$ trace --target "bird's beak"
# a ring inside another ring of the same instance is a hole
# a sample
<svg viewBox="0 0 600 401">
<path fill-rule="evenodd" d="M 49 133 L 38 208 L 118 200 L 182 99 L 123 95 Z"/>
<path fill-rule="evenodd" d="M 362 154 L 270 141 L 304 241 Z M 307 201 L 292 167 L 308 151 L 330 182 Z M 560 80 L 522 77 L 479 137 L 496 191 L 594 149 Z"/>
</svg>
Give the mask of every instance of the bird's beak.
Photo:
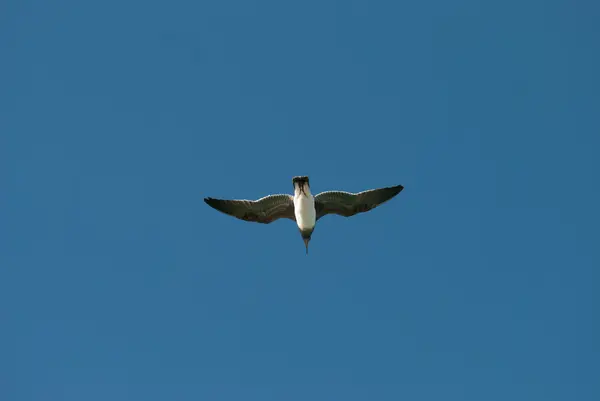
<svg viewBox="0 0 600 401">
<path fill-rule="evenodd" d="M 303 239 L 305 244 L 306 250 L 306 255 L 308 255 L 308 248 L 310 239 L 309 238 L 305 238 Z"/>
</svg>

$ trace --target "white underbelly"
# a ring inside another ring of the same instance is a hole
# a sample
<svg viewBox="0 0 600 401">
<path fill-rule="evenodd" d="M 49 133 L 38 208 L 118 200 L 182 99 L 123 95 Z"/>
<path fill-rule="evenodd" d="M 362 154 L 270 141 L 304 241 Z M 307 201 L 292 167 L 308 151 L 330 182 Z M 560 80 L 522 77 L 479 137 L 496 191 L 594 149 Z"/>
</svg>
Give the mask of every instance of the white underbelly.
<svg viewBox="0 0 600 401">
<path fill-rule="evenodd" d="M 315 227 L 315 222 L 316 214 L 314 204 L 314 199 L 312 196 L 308 197 L 306 195 L 302 195 L 294 198 L 295 214 L 297 224 L 300 229 L 309 229 Z"/>
</svg>

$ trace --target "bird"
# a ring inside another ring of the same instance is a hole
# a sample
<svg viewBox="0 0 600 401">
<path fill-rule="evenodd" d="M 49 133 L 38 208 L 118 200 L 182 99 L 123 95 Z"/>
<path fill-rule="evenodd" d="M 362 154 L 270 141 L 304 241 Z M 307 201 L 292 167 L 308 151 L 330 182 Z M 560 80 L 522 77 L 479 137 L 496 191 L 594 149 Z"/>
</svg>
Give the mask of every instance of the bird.
<svg viewBox="0 0 600 401">
<path fill-rule="evenodd" d="M 233 199 L 218 199 L 210 197 L 204 198 L 204 202 L 216 210 L 244 221 L 268 224 L 283 218 L 295 221 L 299 229 L 306 248 L 306 255 L 308 255 L 309 243 L 317 222 L 322 217 L 329 214 L 334 214 L 348 217 L 369 211 L 388 201 L 397 195 L 405 188 L 401 185 L 372 189 L 356 193 L 341 191 L 326 191 L 313 196 L 310 189 L 309 176 L 294 176 L 292 180 L 295 195 L 283 194 L 275 194 L 266 196 L 257 200 Z"/>
</svg>

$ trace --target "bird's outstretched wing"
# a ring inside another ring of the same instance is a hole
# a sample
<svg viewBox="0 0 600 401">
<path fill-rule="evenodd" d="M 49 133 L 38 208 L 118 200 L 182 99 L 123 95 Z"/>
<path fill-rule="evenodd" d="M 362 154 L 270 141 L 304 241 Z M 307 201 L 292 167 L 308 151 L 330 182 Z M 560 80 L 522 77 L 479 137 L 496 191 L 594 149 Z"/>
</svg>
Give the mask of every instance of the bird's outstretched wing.
<svg viewBox="0 0 600 401">
<path fill-rule="evenodd" d="M 249 200 L 226 200 L 210 198 L 204 198 L 205 203 L 219 211 L 245 221 L 267 224 L 281 218 L 287 218 L 295 221 L 293 198 L 289 195 L 285 194 L 278 194 L 264 197 L 255 201 Z"/>
<path fill-rule="evenodd" d="M 325 215 L 330 214 L 337 214 L 343 216 L 348 217 L 371 210 L 394 197 L 405 188 L 401 185 L 396 186 L 369 190 L 358 193 L 352 193 L 340 191 L 329 191 L 323 192 L 315 196 L 316 219 L 318 220 Z"/>
</svg>

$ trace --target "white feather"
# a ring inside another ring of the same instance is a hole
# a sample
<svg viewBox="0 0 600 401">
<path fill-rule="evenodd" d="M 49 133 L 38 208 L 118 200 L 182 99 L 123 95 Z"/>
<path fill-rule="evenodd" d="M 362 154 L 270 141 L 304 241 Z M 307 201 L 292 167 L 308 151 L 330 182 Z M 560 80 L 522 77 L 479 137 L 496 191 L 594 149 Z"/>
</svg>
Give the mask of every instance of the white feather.
<svg viewBox="0 0 600 401">
<path fill-rule="evenodd" d="M 305 182 L 303 193 L 300 189 L 299 185 L 296 185 L 294 199 L 294 210 L 297 224 L 300 229 L 310 229 L 315 226 L 316 218 L 316 213 L 314 201 L 314 198 L 311 193 L 309 187 Z"/>
</svg>

